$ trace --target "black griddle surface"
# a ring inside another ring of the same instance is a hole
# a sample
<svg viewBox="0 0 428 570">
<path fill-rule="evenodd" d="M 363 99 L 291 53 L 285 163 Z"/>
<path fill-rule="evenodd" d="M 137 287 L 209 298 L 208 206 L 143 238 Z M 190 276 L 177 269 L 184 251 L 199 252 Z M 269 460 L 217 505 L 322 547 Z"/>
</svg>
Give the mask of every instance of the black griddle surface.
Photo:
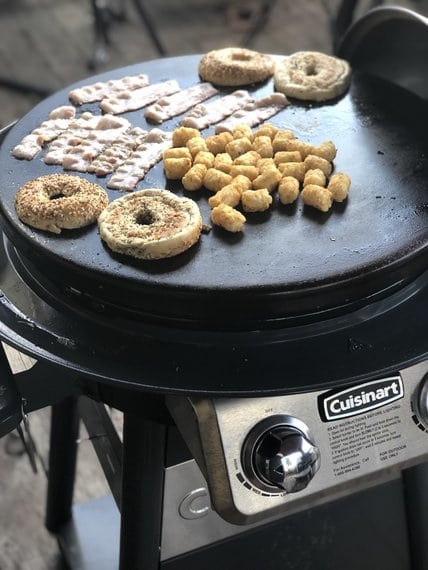
<svg viewBox="0 0 428 570">
<path fill-rule="evenodd" d="M 215 321 L 219 312 L 218 303 L 222 303 L 224 318 L 261 319 L 278 319 L 295 314 L 311 313 L 358 300 L 416 276 L 427 266 L 426 256 L 428 240 L 427 140 L 423 127 L 428 116 L 422 102 L 406 91 L 362 75 L 354 74 L 350 91 L 343 97 L 324 105 L 303 103 L 291 99 L 291 105 L 270 120 L 280 128 L 292 129 L 298 138 L 316 144 L 332 139 L 338 149 L 334 171 L 349 173 L 352 183 L 349 199 L 325 214 L 304 206 L 301 201 L 291 206 L 282 206 L 275 197 L 273 209 L 263 214 L 247 214 L 247 223 L 242 234 L 230 234 L 218 228 L 202 236 L 198 244 L 175 258 L 153 262 L 139 261 L 112 253 L 101 241 L 96 225 L 81 230 L 65 231 L 59 236 L 30 228 L 18 220 L 13 204 L 14 196 L 22 184 L 40 175 L 63 171 L 60 167 L 44 165 L 42 153 L 30 162 L 18 160 L 11 155 L 12 147 L 48 117 L 50 110 L 68 103 L 68 91 L 76 86 L 143 72 L 154 82 L 175 78 L 183 88 L 197 83 L 198 55 L 147 62 L 113 71 L 77 83 L 43 101 L 14 126 L 1 146 L 0 201 L 6 233 L 13 244 L 45 274 L 97 297 L 138 307 L 148 314 L 182 319 Z M 138 185 L 138 189 L 154 187 L 165 188 L 197 200 L 205 223 L 209 223 L 208 191 L 185 193 L 178 183 L 166 181 L 159 162 Z M 140 110 L 124 114 L 136 126 L 149 128 Z M 272 81 L 249 89 L 258 97 L 273 92 Z M 180 125 L 178 117 L 159 125 L 162 129 L 171 130 Z M 87 174 L 75 173 L 105 186 L 106 180 Z M 99 112 L 98 104 L 87 104 L 78 110 Z M 121 192 L 107 189 L 111 201 L 122 196 Z M 203 136 L 214 133 L 214 127 L 203 131 Z"/>
</svg>

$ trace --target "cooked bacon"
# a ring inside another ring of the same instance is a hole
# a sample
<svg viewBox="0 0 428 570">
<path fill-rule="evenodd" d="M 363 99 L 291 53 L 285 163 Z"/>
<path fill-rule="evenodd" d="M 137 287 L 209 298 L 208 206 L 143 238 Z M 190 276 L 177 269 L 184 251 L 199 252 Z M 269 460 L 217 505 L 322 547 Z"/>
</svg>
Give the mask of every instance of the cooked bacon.
<svg viewBox="0 0 428 570">
<path fill-rule="evenodd" d="M 73 145 L 65 151 L 62 162 L 63 169 L 87 172 L 90 164 L 99 154 L 112 144 L 125 132 L 131 127 L 128 121 L 127 123 L 115 128 L 101 129 L 96 129 L 89 131 L 88 135 L 77 145 Z"/>
<path fill-rule="evenodd" d="M 172 95 L 160 98 L 152 105 L 147 108 L 144 113 L 145 118 L 151 122 L 156 123 L 161 123 L 170 118 L 180 114 L 207 99 L 217 94 L 218 90 L 213 87 L 210 83 L 199 83 Z"/>
<path fill-rule="evenodd" d="M 130 123 L 127 119 L 106 115 L 101 116 L 88 113 L 84 113 L 77 119 L 71 122 L 69 128 L 50 144 L 48 151 L 43 159 L 46 164 L 62 164 L 65 168 L 69 169 L 85 171 L 90 162 L 109 144 L 112 144 L 122 133 L 130 128 Z"/>
<path fill-rule="evenodd" d="M 124 129 L 113 129 L 106 131 L 91 131 L 76 144 L 74 138 L 71 145 L 64 150 L 62 161 L 63 168 L 67 170 L 73 170 L 83 172 L 87 172 L 90 165 L 95 158 L 116 140 Z"/>
<path fill-rule="evenodd" d="M 158 83 L 130 91 L 120 91 L 113 96 L 104 98 L 100 104 L 101 109 L 106 113 L 117 114 L 142 108 L 152 103 L 162 97 L 175 93 L 180 90 L 179 84 L 174 80 L 169 80 L 164 82 Z"/>
<path fill-rule="evenodd" d="M 31 133 L 23 138 L 17 145 L 13 148 L 12 153 L 15 158 L 20 159 L 30 160 L 34 158 L 41 150 L 43 146 L 43 137 L 37 134 L 33 134 Z"/>
<path fill-rule="evenodd" d="M 237 90 L 237 91 L 208 103 L 196 105 L 181 121 L 181 125 L 202 130 L 222 120 L 241 108 L 245 105 L 254 100 L 246 90 Z"/>
<path fill-rule="evenodd" d="M 42 149 L 45 144 L 53 140 L 68 128 L 75 116 L 75 108 L 70 106 L 62 106 L 53 110 L 49 115 L 49 119 L 45 121 L 28 135 L 23 138 L 18 145 L 13 148 L 12 153 L 16 158 L 30 160 L 34 158 Z"/>
<path fill-rule="evenodd" d="M 49 119 L 71 119 L 75 118 L 76 112 L 76 111 L 75 107 L 68 105 L 63 105 L 52 110 L 49 115 Z"/>
<path fill-rule="evenodd" d="M 289 103 L 285 95 L 281 93 L 274 93 L 272 94 L 257 100 L 248 103 L 241 109 L 235 112 L 224 121 L 216 125 L 216 134 L 225 131 L 231 131 L 239 124 L 245 124 L 251 127 L 255 126 L 266 120 L 279 112 L 286 107 Z"/>
<path fill-rule="evenodd" d="M 70 101 L 77 105 L 98 101 L 111 96 L 119 92 L 130 91 L 147 86 L 149 83 L 149 79 L 147 75 L 143 74 L 132 76 L 126 76 L 119 79 L 112 80 L 105 82 L 98 82 L 78 88 L 70 91 L 69 96 Z"/>
<path fill-rule="evenodd" d="M 163 151 L 172 146 L 172 133 L 155 128 L 150 131 L 144 138 L 142 143 L 134 150 L 123 164 L 119 166 L 108 182 L 106 187 L 114 189 L 131 191 L 135 189 L 139 181 L 143 179 L 148 170 L 162 158 Z"/>
<path fill-rule="evenodd" d="M 98 176 L 104 176 L 111 173 L 118 168 L 143 141 L 148 132 L 138 127 L 136 127 L 122 135 L 111 145 L 106 148 L 98 155 L 96 159 L 91 162 L 87 170 L 94 173 Z"/>
</svg>

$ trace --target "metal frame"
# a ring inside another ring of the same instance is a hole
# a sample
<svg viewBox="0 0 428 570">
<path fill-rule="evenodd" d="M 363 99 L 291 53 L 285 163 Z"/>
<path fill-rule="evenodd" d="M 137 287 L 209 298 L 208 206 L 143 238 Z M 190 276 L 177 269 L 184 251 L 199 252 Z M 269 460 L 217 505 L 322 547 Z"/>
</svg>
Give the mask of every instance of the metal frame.
<svg viewBox="0 0 428 570">
<path fill-rule="evenodd" d="M 79 541 L 70 536 L 70 522 L 74 516 L 72 507 L 79 418 L 83 420 L 115 499 L 120 508 L 120 531 L 119 570 L 157 570 L 161 569 L 160 552 L 162 524 L 164 478 L 166 459 L 166 445 L 168 426 L 139 416 L 129 410 L 122 393 L 118 392 L 118 404 L 124 409 L 123 447 L 103 403 L 93 401 L 85 396 L 67 398 L 54 406 L 52 411 L 51 440 L 46 525 L 49 530 L 57 535 L 65 557 L 71 568 L 75 568 L 73 561 L 80 546 Z M 428 570 L 428 552 L 424 532 L 428 525 L 428 518 L 425 507 L 426 501 L 425 483 L 428 465 L 419 465 L 403 472 L 406 523 L 408 530 L 412 570 Z M 94 515 L 92 524 L 99 525 Z M 93 567 L 77 566 L 89 570 Z"/>
<path fill-rule="evenodd" d="M 76 397 L 69 397 L 52 407 L 50 450 L 46 516 L 46 528 L 57 536 L 62 545 L 65 558 L 70 562 L 80 545 L 68 543 L 69 553 L 65 549 L 66 541 L 61 541 L 61 535 L 67 531 L 72 515 L 73 493 L 76 463 L 79 422 L 81 417 L 87 428 L 117 504 L 120 506 L 120 570 L 158 570 L 160 563 L 160 549 L 162 525 L 162 510 L 166 449 L 167 426 L 152 421 L 126 411 L 124 417 L 123 444 L 121 445 L 103 405 L 92 401 L 82 396 L 78 402 Z M 119 458 L 121 446 L 123 452 Z"/>
</svg>

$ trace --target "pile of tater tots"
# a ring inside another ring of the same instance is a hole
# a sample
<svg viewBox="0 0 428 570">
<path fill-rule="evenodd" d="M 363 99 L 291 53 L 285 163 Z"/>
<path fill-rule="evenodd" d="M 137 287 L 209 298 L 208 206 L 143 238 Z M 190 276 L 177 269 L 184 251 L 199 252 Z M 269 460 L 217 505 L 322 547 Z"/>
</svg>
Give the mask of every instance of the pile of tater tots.
<svg viewBox="0 0 428 570">
<path fill-rule="evenodd" d="M 261 212 L 270 208 L 273 201 L 272 195 L 276 190 L 281 204 L 291 204 L 300 197 L 305 204 L 327 213 L 334 201 L 341 202 L 347 197 L 351 182 L 349 176 L 343 173 L 332 174 L 336 148 L 332 141 L 327 141 L 317 146 L 298 140 L 290 130 L 281 130 L 269 123 L 258 128 L 254 133 L 248 125 L 239 125 L 231 132 L 223 132 L 203 138 L 197 128 L 179 127 L 173 131 L 173 147 L 163 152 L 163 162 L 166 178 L 181 181 L 185 191 L 195 191 L 204 188 L 214 193 L 209 199 L 212 223 L 232 232 L 242 232 L 246 219 L 242 212 Z"/>
</svg>

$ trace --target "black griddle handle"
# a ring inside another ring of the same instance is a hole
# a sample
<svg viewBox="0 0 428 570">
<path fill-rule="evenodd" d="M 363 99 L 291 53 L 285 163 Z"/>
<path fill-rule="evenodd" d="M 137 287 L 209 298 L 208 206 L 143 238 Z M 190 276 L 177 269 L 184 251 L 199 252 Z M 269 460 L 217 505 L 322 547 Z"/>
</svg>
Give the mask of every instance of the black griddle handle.
<svg viewBox="0 0 428 570">
<path fill-rule="evenodd" d="M 0 438 L 7 434 L 18 427 L 22 420 L 22 398 L 17 387 L 5 353 L 3 345 L 0 345 Z"/>
</svg>

